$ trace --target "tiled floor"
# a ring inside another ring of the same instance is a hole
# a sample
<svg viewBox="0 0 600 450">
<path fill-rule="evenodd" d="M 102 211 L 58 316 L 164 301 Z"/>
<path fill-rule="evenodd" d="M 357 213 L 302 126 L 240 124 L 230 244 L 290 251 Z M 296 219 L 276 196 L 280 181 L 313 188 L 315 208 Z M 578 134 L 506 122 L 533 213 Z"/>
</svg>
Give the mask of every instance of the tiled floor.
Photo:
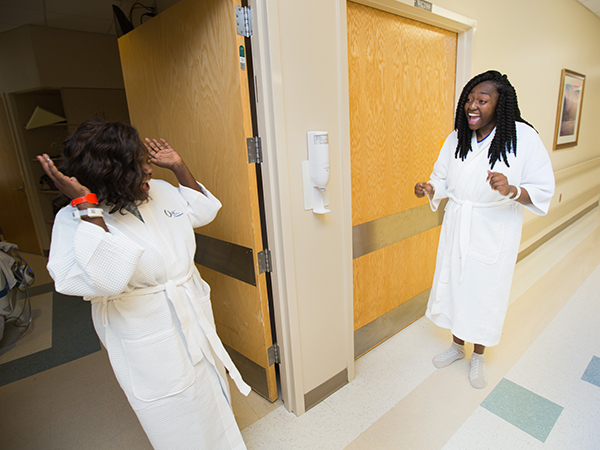
<svg viewBox="0 0 600 450">
<path fill-rule="evenodd" d="M 379 449 L 442 450 L 491 449 L 600 449 L 600 231 L 600 212 L 596 209 L 550 241 L 517 265 L 508 314 L 501 344 L 485 351 L 490 385 L 482 390 L 473 389 L 468 381 L 469 357 L 437 371 L 430 361 L 433 356 L 448 346 L 450 335 L 422 318 L 357 361 L 355 380 L 300 417 L 290 414 L 280 402 L 271 404 L 255 394 L 245 398 L 232 389 L 234 411 L 249 450 L 326 449 L 368 450 Z M 138 450 L 151 448 L 114 378 L 103 349 L 0 388 L 0 449 L 117 449 Z M 31 341 L 0 358 L 0 369 L 11 358 L 18 359 L 29 352 L 48 349 L 48 325 L 43 325 L 50 302 L 39 296 L 39 324 L 30 337 Z"/>
</svg>

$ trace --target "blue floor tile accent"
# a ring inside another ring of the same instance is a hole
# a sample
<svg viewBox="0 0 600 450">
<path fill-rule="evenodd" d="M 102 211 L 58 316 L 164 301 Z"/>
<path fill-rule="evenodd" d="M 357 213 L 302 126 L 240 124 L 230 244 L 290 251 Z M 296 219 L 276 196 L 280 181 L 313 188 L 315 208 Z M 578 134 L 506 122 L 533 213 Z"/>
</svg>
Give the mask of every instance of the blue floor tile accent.
<svg viewBox="0 0 600 450">
<path fill-rule="evenodd" d="M 582 377 L 582 381 L 583 380 L 596 386 L 600 388 L 600 358 L 593 356 L 587 368 Z"/>
<path fill-rule="evenodd" d="M 5 385 L 50 369 L 101 350 L 100 343 L 92 323 L 90 302 L 84 300 L 80 297 L 72 297 L 53 292 L 52 327 L 52 347 L 48 349 L 0 365 L 0 387 Z"/>
<path fill-rule="evenodd" d="M 502 379 L 500 382 L 484 401 L 481 406 L 542 442 L 546 440 L 563 410 L 562 407 L 506 379 Z"/>
</svg>

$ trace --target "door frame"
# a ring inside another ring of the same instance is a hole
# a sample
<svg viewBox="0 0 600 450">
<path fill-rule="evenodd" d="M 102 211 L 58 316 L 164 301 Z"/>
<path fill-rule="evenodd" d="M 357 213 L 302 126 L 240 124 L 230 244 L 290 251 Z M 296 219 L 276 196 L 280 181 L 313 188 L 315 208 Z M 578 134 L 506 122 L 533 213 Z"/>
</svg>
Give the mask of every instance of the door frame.
<svg viewBox="0 0 600 450">
<path fill-rule="evenodd" d="M 288 181 L 289 162 L 285 121 L 279 118 L 285 117 L 283 74 L 281 59 L 281 36 L 278 15 L 278 0 L 247 0 L 252 11 L 254 32 L 252 37 L 253 61 L 257 94 L 257 114 L 264 159 L 262 163 L 267 234 L 272 257 L 273 270 L 272 281 L 275 325 L 281 360 L 279 367 L 282 399 L 286 408 L 298 416 L 306 411 L 302 370 L 300 329 L 294 247 L 292 210 L 289 202 L 291 186 Z M 337 61 L 340 77 L 339 81 L 340 97 L 339 111 L 343 119 L 341 132 L 343 201 L 344 218 L 342 230 L 347 251 L 344 261 L 344 278 L 346 302 L 346 325 L 347 367 L 348 381 L 354 380 L 354 333 L 352 243 L 350 142 L 346 0 L 336 0 L 337 11 Z M 455 32 L 458 36 L 455 99 L 459 95 L 463 85 L 470 79 L 472 47 L 476 21 L 433 5 L 432 13 L 414 7 L 410 0 L 355 0 L 358 3 Z"/>
</svg>

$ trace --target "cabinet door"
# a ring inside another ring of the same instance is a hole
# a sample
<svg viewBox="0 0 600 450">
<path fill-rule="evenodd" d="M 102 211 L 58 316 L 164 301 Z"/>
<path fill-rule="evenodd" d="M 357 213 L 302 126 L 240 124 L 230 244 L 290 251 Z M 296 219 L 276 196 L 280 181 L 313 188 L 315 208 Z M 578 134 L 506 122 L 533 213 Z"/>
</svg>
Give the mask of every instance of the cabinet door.
<svg viewBox="0 0 600 450">
<path fill-rule="evenodd" d="M 244 38 L 237 36 L 233 0 L 183 0 L 118 40 L 132 124 L 138 129 L 141 137 L 164 137 L 182 156 L 196 177 L 219 198 L 223 206 L 214 222 L 196 231 L 198 245 L 196 261 L 203 265 L 198 269 L 212 288 L 211 298 L 218 333 L 246 381 L 258 392 L 273 402 L 277 397 L 275 366 L 269 359 L 269 349 L 272 345 L 271 326 L 265 273 L 260 273 L 258 259 L 263 247 L 256 168 L 248 162 L 247 138 L 253 136 L 247 74 L 240 66 L 240 46 L 244 45 Z M 176 182 L 170 173 L 155 169 L 156 176 Z"/>
<path fill-rule="evenodd" d="M 13 143 L 8 120 L 2 100 L 0 98 L 0 162 L 0 209 L 0 224 L 5 240 L 18 245 L 20 251 L 35 254 L 42 254 L 29 206 L 29 201 Z"/>
<path fill-rule="evenodd" d="M 96 89 L 82 88 L 63 88 L 61 91 L 62 100 L 66 118 L 69 125 L 69 132 L 73 132 L 79 124 L 91 118 L 101 118 L 98 114 L 99 108 L 98 97 Z"/>
<path fill-rule="evenodd" d="M 127 101 L 125 91 L 124 89 L 98 89 L 97 91 L 98 111 L 102 119 L 109 121 L 118 121 L 129 122 L 129 115 Z"/>
<path fill-rule="evenodd" d="M 126 96 L 124 89 L 104 89 L 82 88 L 63 88 L 61 91 L 62 99 L 70 132 L 74 131 L 80 123 L 92 118 L 96 118 L 111 121 L 120 121 L 129 122 L 129 115 Z"/>
</svg>

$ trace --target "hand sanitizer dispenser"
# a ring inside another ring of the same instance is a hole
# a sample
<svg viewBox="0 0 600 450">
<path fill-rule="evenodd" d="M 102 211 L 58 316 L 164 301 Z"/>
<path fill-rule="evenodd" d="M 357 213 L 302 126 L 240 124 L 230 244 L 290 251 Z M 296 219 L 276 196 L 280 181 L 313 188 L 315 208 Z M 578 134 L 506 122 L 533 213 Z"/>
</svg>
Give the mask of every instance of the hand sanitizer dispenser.
<svg viewBox="0 0 600 450">
<path fill-rule="evenodd" d="M 325 208 L 329 201 L 326 188 L 329 182 L 329 153 L 328 132 L 318 131 L 312 131 L 307 133 L 308 155 L 308 161 L 303 161 L 304 200 L 306 210 L 312 209 L 315 214 L 324 214 L 331 211 Z"/>
</svg>

